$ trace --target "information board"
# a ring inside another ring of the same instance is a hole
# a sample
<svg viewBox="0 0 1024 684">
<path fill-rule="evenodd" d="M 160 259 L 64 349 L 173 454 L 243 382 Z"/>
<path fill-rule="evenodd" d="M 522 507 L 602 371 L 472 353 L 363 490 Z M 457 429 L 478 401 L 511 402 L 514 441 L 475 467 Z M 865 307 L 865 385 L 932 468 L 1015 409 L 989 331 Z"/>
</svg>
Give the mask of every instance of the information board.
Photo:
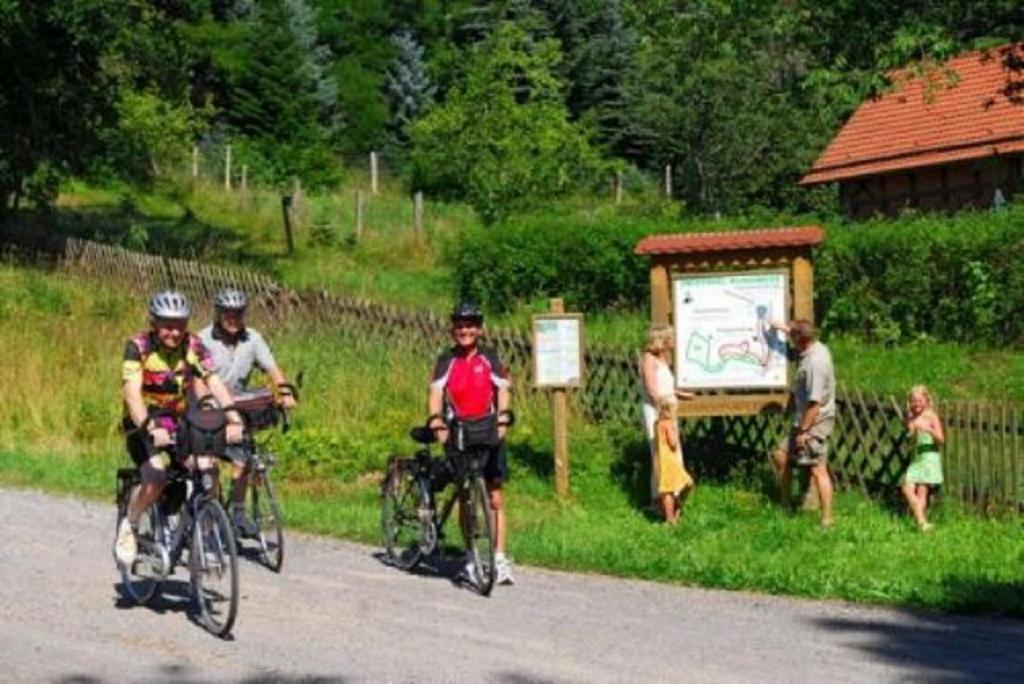
<svg viewBox="0 0 1024 684">
<path fill-rule="evenodd" d="M 786 320 L 788 280 L 786 271 L 760 271 L 741 273 L 720 273 L 676 276 L 673 281 L 674 320 L 676 336 L 676 381 L 678 387 L 688 389 L 787 388 L 786 340 L 783 332 L 772 329 L 769 323 L 774 320 Z"/>
<path fill-rule="evenodd" d="M 533 316 L 533 327 L 534 383 L 536 387 L 579 387 L 582 381 L 583 371 L 583 314 L 551 314 Z"/>
</svg>

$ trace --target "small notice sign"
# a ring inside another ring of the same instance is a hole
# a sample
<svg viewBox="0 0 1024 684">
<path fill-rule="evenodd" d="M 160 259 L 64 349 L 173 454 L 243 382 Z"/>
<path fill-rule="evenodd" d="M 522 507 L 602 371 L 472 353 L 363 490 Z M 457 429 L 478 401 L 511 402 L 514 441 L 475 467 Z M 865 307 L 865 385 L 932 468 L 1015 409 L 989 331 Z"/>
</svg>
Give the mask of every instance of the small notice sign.
<svg viewBox="0 0 1024 684">
<path fill-rule="evenodd" d="M 533 339 L 534 383 L 535 387 L 578 387 L 582 384 L 583 370 L 583 314 L 547 314 L 533 316 Z"/>
</svg>

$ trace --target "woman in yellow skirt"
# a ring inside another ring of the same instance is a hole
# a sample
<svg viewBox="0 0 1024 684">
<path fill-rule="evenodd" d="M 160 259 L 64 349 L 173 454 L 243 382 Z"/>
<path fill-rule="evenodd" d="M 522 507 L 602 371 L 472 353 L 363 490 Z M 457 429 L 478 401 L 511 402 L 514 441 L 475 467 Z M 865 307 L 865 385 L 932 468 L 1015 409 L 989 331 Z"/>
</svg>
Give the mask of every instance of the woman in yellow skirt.
<svg viewBox="0 0 1024 684">
<path fill-rule="evenodd" d="M 655 471 L 655 479 L 665 521 L 670 524 L 677 524 L 681 513 L 681 500 L 694 488 L 694 481 L 684 467 L 676 417 L 676 403 L 668 399 L 662 399 L 658 406 L 658 419 L 655 429 L 656 450 Z"/>
</svg>

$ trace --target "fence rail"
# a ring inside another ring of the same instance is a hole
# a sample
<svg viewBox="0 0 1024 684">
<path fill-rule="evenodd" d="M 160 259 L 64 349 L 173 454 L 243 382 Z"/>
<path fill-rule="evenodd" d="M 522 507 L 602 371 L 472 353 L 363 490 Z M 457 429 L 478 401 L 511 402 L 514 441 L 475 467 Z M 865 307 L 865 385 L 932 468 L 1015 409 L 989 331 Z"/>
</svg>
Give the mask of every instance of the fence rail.
<svg viewBox="0 0 1024 684">
<path fill-rule="evenodd" d="M 426 356 L 448 343 L 447 322 L 428 311 L 411 311 L 322 291 L 293 291 L 263 274 L 198 262 L 154 256 L 85 240 L 70 238 L 40 246 L 10 243 L 4 247 L 8 255 L 44 262 L 68 273 L 115 283 L 140 296 L 164 286 L 182 289 L 199 303 L 208 303 L 216 291 L 228 285 L 245 288 L 253 301 L 252 312 L 256 320 L 276 326 L 308 323 L 341 327 L 363 338 L 420 351 Z M 1024 433 L 1024 407 L 1006 402 L 941 401 L 937 407 L 947 426 L 948 438 L 943 450 L 947 495 L 985 509 L 1024 507 L 1022 472 Z M 903 425 L 903 399 L 840 387 L 837 426 L 831 445 L 833 471 L 840 485 L 858 489 L 869 495 L 894 491 L 911 456 Z M 788 426 L 780 413 L 752 416 L 688 419 L 683 424 L 688 455 L 714 470 L 726 462 L 762 458 L 780 443 Z M 586 352 L 587 379 L 583 388 L 572 393 L 573 409 L 586 419 L 600 423 L 625 423 L 639 426 L 641 394 L 633 352 L 589 346 Z M 511 329 L 489 329 L 485 340 L 496 348 L 517 377 L 517 391 L 530 400 L 542 400 L 532 386 L 531 339 L 528 332 Z"/>
</svg>

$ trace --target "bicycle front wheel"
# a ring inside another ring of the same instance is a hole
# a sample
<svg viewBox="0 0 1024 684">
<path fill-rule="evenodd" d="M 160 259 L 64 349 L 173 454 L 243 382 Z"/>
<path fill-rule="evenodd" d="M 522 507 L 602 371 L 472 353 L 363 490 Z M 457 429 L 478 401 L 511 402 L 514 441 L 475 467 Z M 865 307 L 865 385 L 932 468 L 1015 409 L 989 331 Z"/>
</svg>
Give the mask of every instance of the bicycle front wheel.
<svg viewBox="0 0 1024 684">
<path fill-rule="evenodd" d="M 271 571 L 280 572 L 283 564 L 284 548 L 283 518 L 269 472 L 265 470 L 253 474 L 251 480 L 251 517 L 259 530 L 258 539 L 261 560 Z"/>
<path fill-rule="evenodd" d="M 496 580 L 494 521 L 494 513 L 491 507 L 489 495 L 484 480 L 478 475 L 473 475 L 468 482 L 469 513 L 465 516 L 466 535 L 469 546 L 468 550 L 473 563 L 474 580 L 477 591 L 484 596 L 489 596 Z"/>
<path fill-rule="evenodd" d="M 425 554 L 430 552 L 436 542 L 433 523 L 433 515 L 428 487 L 414 470 L 414 466 L 406 459 L 393 458 L 389 463 L 381 491 L 381 518 L 382 534 L 388 559 L 390 563 L 403 570 L 411 570 L 420 562 Z"/>
<path fill-rule="evenodd" d="M 225 636 L 230 632 L 237 615 L 239 592 L 237 550 L 233 530 L 227 515 L 219 502 L 213 499 L 202 504 L 194 522 L 189 561 L 192 590 L 198 604 L 201 620 L 206 629 L 216 636 Z"/>
<path fill-rule="evenodd" d="M 161 539 L 160 529 L 154 504 L 140 518 L 136 535 L 137 555 L 131 566 L 118 565 L 122 581 L 122 589 L 126 597 L 132 602 L 138 605 L 145 605 L 151 602 L 160 590 L 161 582 L 167 570 L 167 553 Z M 127 502 L 119 513 L 116 529 L 120 529 L 121 523 L 127 513 Z"/>
</svg>

